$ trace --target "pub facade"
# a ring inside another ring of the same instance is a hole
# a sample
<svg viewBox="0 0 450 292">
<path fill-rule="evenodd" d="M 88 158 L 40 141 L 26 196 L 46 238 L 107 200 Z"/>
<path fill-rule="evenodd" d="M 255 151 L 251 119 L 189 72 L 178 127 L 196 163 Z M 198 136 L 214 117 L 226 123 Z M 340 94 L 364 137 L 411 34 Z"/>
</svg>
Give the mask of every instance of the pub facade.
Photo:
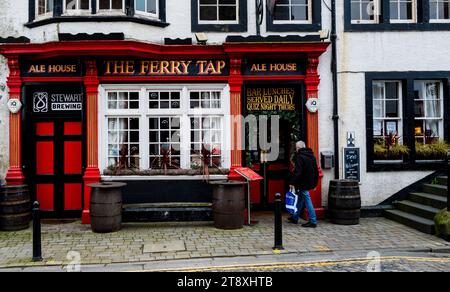
<svg viewBox="0 0 450 292">
<path fill-rule="evenodd" d="M 264 181 L 251 184 L 251 202 L 255 208 L 269 208 L 276 192 L 285 193 L 294 143 L 302 139 L 313 149 L 319 162 L 331 159 L 336 165 L 323 164 L 319 187 L 311 193 L 319 215 L 324 215 L 329 181 L 337 176 L 360 179 L 364 206 L 377 205 L 398 191 L 431 173 L 436 161 L 426 159 L 420 165 L 410 154 L 392 159 L 376 158 L 372 149 L 391 134 L 413 146 L 419 137 L 419 121 L 425 143 L 427 130 L 434 129 L 443 135 L 435 140 L 445 140 L 448 135 L 448 121 L 444 114 L 448 108 L 448 76 L 438 63 L 427 57 L 413 65 L 413 55 L 391 56 L 405 32 L 390 32 L 380 17 L 375 23 L 363 21 L 367 15 L 356 15 L 352 7 L 359 3 L 360 11 L 364 1 L 337 1 L 337 28 L 338 116 L 334 113 L 331 41 L 327 34 L 331 29 L 331 12 L 323 7 L 322 1 L 279 1 L 273 9 L 263 1 L 264 18 L 260 21 L 254 1 L 193 1 L 85 0 L 22 0 L 0 5 L 3 12 L 0 51 L 1 120 L 0 127 L 1 178 L 8 184 L 27 184 L 48 218 L 81 217 L 84 224 L 89 222 L 90 183 L 101 181 L 124 181 L 129 184 L 124 191 L 124 204 L 192 204 L 211 203 L 211 190 L 205 180 L 242 179 L 235 169 L 247 166 L 264 176 Z M 279 153 L 275 159 L 266 161 L 266 151 L 245 149 L 252 137 L 259 135 L 246 127 L 250 115 L 256 117 L 277 115 L 279 119 Z M 441 120 L 423 118 L 408 122 L 393 111 L 405 108 L 407 95 L 417 92 L 425 105 L 430 91 L 442 94 L 436 101 L 442 114 Z M 442 26 L 402 24 L 398 29 L 408 29 L 430 41 L 435 39 L 433 28 L 446 29 Z M 336 118 L 340 129 L 337 141 L 332 132 Z M 415 122 L 418 135 L 398 129 L 410 129 Z M 377 52 L 366 40 L 377 42 L 381 47 Z M 403 92 L 403 98 L 391 98 L 391 92 Z M 394 74 L 401 69 L 408 74 Z M 433 49 L 427 48 L 426 53 L 432 55 Z"/>
</svg>

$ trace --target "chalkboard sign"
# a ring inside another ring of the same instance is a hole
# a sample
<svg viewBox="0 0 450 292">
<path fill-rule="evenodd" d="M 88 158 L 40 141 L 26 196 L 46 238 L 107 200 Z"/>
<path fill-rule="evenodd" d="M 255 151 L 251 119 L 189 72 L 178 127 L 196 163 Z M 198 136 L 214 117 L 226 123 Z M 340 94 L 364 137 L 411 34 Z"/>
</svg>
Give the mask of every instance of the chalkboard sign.
<svg viewBox="0 0 450 292">
<path fill-rule="evenodd" d="M 360 155 L 360 148 L 344 148 L 344 171 L 345 179 L 351 180 L 355 180 L 359 182 L 361 179 L 360 172 L 361 174 Z"/>
</svg>

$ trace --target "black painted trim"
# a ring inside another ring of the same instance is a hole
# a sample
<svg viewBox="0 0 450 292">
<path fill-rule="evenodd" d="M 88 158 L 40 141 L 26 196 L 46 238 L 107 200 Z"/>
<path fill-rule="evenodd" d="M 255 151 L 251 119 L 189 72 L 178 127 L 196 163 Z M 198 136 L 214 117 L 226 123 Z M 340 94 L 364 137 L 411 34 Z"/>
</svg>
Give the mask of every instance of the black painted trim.
<svg viewBox="0 0 450 292">
<path fill-rule="evenodd" d="M 321 18 L 322 12 L 322 0 L 312 0 L 312 24 L 274 24 L 273 18 L 270 14 L 266 8 L 266 26 L 268 32 L 283 32 L 304 31 L 309 32 L 313 31 L 317 31 L 321 30 L 322 26 L 322 16 Z"/>
<path fill-rule="evenodd" d="M 62 33 L 58 34 L 60 42 L 61 41 L 69 41 L 90 40 L 125 40 L 124 33 L 115 33 L 105 34 L 99 33 L 89 34 L 83 33 L 77 34 Z"/>
<path fill-rule="evenodd" d="M 36 16 L 35 15 L 36 8 L 35 3 L 36 3 L 35 0 L 29 0 L 29 16 L 28 21 L 30 22 L 34 21 Z"/>
<path fill-rule="evenodd" d="M 194 32 L 244 32 L 248 31 L 248 4 L 246 0 L 239 0 L 239 24 L 198 24 L 198 0 L 191 0 L 191 31 Z"/>
<path fill-rule="evenodd" d="M 176 38 L 178 39 L 165 38 L 164 40 L 164 44 L 167 45 L 192 45 L 193 41 L 192 42 L 192 38 L 184 38 L 186 39 Z"/>
<path fill-rule="evenodd" d="M 350 1 L 344 1 L 344 31 L 347 32 L 381 31 L 429 31 L 450 30 L 450 23 L 430 23 L 430 8 L 428 0 L 418 0 L 417 19 L 417 23 L 390 23 L 390 16 L 389 1 L 382 1 L 380 20 L 379 24 L 351 24 L 351 6 Z"/>
<path fill-rule="evenodd" d="M 447 142 L 450 137 L 450 71 L 409 71 L 407 72 L 367 72 L 365 77 L 366 97 L 366 111 L 367 163 L 367 168 L 368 172 L 387 171 L 422 170 L 439 170 L 446 166 L 445 161 L 427 162 L 416 161 L 415 152 L 414 121 L 414 80 L 442 80 L 444 88 L 444 138 Z M 402 82 L 403 90 L 403 118 L 404 144 L 408 146 L 411 150 L 411 154 L 400 163 L 374 163 L 373 146 L 373 99 L 372 82 L 376 80 L 398 80 Z"/>
<path fill-rule="evenodd" d="M 49 18 L 37 21 L 31 22 L 25 24 L 26 27 L 31 28 L 39 27 L 44 25 L 56 23 L 75 22 L 130 22 L 148 25 L 163 28 L 171 25 L 168 23 L 156 20 L 135 17 L 123 16 L 62 16 L 60 17 Z"/>
<path fill-rule="evenodd" d="M 30 39 L 24 36 L 20 36 L 22 37 L 8 37 L 4 38 L 0 37 L 0 43 L 30 43 Z"/>
<path fill-rule="evenodd" d="M 226 42 L 233 43 L 251 43 L 284 42 L 320 42 L 321 40 L 319 35 L 306 35 L 308 36 L 291 35 L 287 36 L 271 35 L 263 37 L 264 36 L 256 36 L 254 35 L 246 37 L 239 35 L 235 36 L 231 35 L 226 38 Z"/>
</svg>

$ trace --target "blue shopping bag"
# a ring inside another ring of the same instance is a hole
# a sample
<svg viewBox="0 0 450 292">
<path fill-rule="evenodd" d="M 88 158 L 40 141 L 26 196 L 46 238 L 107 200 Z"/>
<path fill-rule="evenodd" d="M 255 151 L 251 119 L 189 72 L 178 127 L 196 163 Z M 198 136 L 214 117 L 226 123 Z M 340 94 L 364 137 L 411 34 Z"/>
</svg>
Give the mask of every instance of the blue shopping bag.
<svg viewBox="0 0 450 292">
<path fill-rule="evenodd" d="M 297 205 L 298 203 L 298 195 L 292 192 L 287 192 L 286 194 L 285 203 L 287 212 L 293 215 L 294 213 L 295 215 L 298 211 Z"/>
</svg>

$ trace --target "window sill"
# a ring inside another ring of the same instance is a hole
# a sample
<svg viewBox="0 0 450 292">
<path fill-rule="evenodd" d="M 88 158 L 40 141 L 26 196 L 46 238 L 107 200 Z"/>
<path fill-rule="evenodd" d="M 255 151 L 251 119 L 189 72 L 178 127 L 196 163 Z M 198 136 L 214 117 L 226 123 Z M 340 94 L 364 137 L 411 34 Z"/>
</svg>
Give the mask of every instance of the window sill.
<svg viewBox="0 0 450 292">
<path fill-rule="evenodd" d="M 56 17 L 41 19 L 31 22 L 25 24 L 25 27 L 29 28 L 33 28 L 55 23 L 74 22 L 131 22 L 164 28 L 171 24 L 153 19 L 148 19 L 141 17 L 117 16 L 110 16 L 92 15 L 90 16 L 66 16 Z"/>
<path fill-rule="evenodd" d="M 247 25 L 246 23 L 234 24 L 212 24 L 214 23 L 209 24 L 193 23 L 191 28 L 192 32 L 225 32 L 223 33 L 230 32 L 247 32 Z"/>
<path fill-rule="evenodd" d="M 122 180 L 129 181 L 178 181 L 182 180 L 187 181 L 196 181 L 203 180 L 206 178 L 202 175 L 190 176 L 183 175 L 177 176 L 172 175 L 162 176 L 164 175 L 156 176 L 106 176 L 104 175 L 100 177 L 104 181 L 124 181 Z M 225 175 L 210 175 L 209 178 L 211 180 L 227 180 L 229 176 Z"/>
<path fill-rule="evenodd" d="M 382 162 L 376 161 L 378 162 L 368 162 L 367 171 L 370 172 L 380 172 L 403 171 L 434 171 L 442 169 L 445 169 L 446 164 L 445 161 L 417 161 L 411 165 L 411 163 L 399 162 L 395 163 L 394 161 L 390 162 Z"/>
<path fill-rule="evenodd" d="M 369 24 L 360 24 L 346 23 L 344 32 L 373 32 L 396 31 L 439 31 L 439 30 L 443 31 L 450 30 L 450 23 L 440 22 L 441 23 L 436 23 L 391 23 Z"/>
<path fill-rule="evenodd" d="M 309 23 L 311 24 L 299 23 L 280 24 L 274 23 L 267 23 L 267 31 L 270 32 L 316 32 L 320 30 L 321 30 L 321 23 Z"/>
</svg>

